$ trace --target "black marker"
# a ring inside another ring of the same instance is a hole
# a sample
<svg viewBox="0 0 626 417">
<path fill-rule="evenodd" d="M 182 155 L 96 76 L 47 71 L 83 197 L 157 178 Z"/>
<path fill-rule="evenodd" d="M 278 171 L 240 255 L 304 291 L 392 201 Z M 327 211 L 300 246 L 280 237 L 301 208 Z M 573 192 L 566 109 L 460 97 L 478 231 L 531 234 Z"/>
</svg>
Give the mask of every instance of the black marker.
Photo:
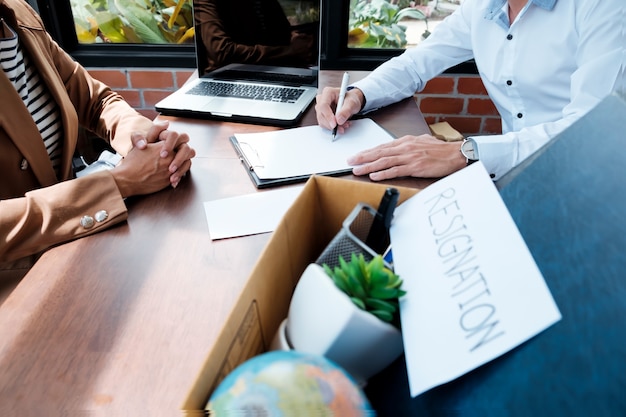
<svg viewBox="0 0 626 417">
<path fill-rule="evenodd" d="M 399 195 L 399 191 L 396 189 L 391 187 L 387 188 L 382 198 L 365 242 L 367 246 L 371 248 L 376 254 L 382 254 L 386 251 L 390 244 L 389 230 L 394 211 L 398 201 Z"/>
</svg>

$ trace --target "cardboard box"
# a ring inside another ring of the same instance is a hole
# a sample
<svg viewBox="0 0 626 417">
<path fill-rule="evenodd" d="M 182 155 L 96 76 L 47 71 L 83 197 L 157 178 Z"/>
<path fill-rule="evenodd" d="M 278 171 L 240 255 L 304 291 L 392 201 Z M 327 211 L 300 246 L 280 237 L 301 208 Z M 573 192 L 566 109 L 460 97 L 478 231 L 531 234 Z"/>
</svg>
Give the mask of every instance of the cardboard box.
<svg viewBox="0 0 626 417">
<path fill-rule="evenodd" d="M 223 328 L 219 338 L 211 349 L 197 380 L 184 402 L 183 409 L 188 411 L 203 410 L 208 399 L 221 380 L 237 366 L 246 360 L 267 350 L 281 322 L 287 315 L 289 303 L 298 279 L 308 264 L 313 262 L 340 229 L 344 220 L 358 203 L 362 202 L 377 207 L 385 190 L 389 185 L 321 176 L 314 176 L 309 179 L 300 195 L 283 217 L 257 262 L 242 293 Z M 400 192 L 399 204 L 415 194 L 420 190 L 403 187 L 396 187 Z"/>
</svg>

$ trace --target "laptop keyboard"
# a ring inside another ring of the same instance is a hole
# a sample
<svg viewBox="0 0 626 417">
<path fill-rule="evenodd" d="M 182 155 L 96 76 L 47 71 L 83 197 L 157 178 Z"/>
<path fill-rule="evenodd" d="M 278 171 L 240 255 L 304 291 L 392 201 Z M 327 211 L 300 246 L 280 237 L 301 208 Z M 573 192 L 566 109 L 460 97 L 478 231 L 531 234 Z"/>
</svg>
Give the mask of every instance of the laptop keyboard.
<svg viewBox="0 0 626 417">
<path fill-rule="evenodd" d="M 200 83 L 188 91 L 187 94 L 209 96 L 230 97 L 251 99 L 265 101 L 294 103 L 303 94 L 304 90 L 300 88 L 286 87 L 274 87 L 258 85 L 229 83 L 208 81 Z"/>
<path fill-rule="evenodd" d="M 242 70 L 230 69 L 221 71 L 214 75 L 214 78 L 226 81 L 235 80 L 239 80 L 255 82 L 259 81 L 277 83 L 283 85 L 290 85 L 294 86 L 307 85 L 313 85 L 315 81 L 316 77 L 310 73 L 303 74 L 283 73 L 266 72 L 262 71 L 252 73 L 248 70 Z"/>
</svg>

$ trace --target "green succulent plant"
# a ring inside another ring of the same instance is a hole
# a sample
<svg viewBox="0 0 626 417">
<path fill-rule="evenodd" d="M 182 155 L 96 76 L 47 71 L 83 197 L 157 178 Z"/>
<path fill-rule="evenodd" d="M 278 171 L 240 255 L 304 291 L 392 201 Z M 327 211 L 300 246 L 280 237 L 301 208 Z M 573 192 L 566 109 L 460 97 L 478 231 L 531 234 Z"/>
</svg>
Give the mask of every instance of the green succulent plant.
<svg viewBox="0 0 626 417">
<path fill-rule="evenodd" d="M 363 255 L 352 253 L 350 261 L 345 261 L 343 257 L 339 255 L 339 265 L 332 269 L 326 264 L 322 265 L 325 271 L 332 279 L 337 287 L 347 295 L 357 307 L 372 314 L 382 320 L 398 326 L 399 323 L 398 313 L 399 307 L 397 299 L 407 293 L 401 289 L 402 281 L 398 275 L 385 266 L 381 255 L 377 255 L 370 262 L 366 261 Z"/>
</svg>

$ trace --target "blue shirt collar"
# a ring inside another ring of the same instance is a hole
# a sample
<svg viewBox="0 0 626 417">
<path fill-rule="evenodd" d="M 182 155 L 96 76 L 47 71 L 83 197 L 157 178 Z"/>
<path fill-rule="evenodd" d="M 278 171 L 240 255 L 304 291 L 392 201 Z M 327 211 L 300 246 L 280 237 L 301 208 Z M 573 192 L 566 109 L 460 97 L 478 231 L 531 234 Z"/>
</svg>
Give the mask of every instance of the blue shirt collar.
<svg viewBox="0 0 626 417">
<path fill-rule="evenodd" d="M 508 0 L 491 0 L 486 10 L 485 15 L 485 20 L 494 20 L 498 24 L 506 29 L 510 28 L 509 27 L 508 16 L 502 10 Z M 530 5 L 531 4 L 549 11 L 553 9 L 556 4 L 557 0 L 529 0 Z"/>
</svg>

